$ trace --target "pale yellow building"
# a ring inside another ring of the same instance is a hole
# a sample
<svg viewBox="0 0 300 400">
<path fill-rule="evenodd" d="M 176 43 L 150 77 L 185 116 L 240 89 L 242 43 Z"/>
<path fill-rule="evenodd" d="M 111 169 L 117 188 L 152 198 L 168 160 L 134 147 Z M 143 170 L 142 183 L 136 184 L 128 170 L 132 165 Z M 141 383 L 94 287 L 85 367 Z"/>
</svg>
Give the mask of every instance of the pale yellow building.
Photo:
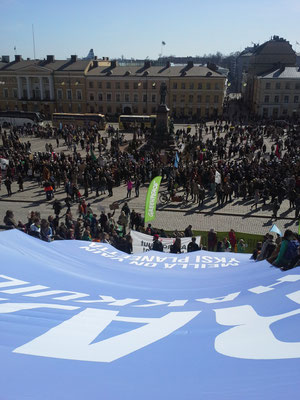
<svg viewBox="0 0 300 400">
<path fill-rule="evenodd" d="M 92 66 L 87 73 L 87 105 L 89 112 L 97 112 L 110 115 L 123 114 L 155 114 L 160 100 L 160 87 L 163 82 L 167 85 L 167 95 L 166 102 L 170 110 L 170 114 L 175 117 L 192 117 L 196 118 L 222 116 L 226 77 L 204 66 L 194 66 L 192 62 L 184 66 L 171 66 L 169 62 L 164 66 L 151 66 L 150 62 L 146 61 L 143 67 L 119 66 L 113 61 L 110 67 Z"/>
<path fill-rule="evenodd" d="M 270 72 L 256 76 L 254 82 L 254 86 L 253 105 L 255 114 L 262 117 L 278 119 L 288 117 L 300 117 L 300 67 L 281 67 Z"/>
<path fill-rule="evenodd" d="M 278 36 L 273 36 L 270 40 L 254 48 L 253 51 L 247 60 L 247 72 L 244 76 L 242 90 L 245 103 L 248 105 L 250 113 L 262 116 L 263 113 L 273 116 L 273 107 L 271 112 L 269 106 L 263 107 L 263 102 L 264 96 L 270 96 L 270 101 L 275 95 L 281 98 L 282 92 L 275 93 L 277 89 L 274 81 L 275 77 L 271 78 L 271 74 L 269 78 L 274 82 L 272 93 L 266 93 L 265 95 L 263 85 L 265 82 L 263 77 L 273 73 L 283 67 L 294 67 L 296 64 L 296 54 L 291 45 L 288 41 Z M 278 111 L 278 115 L 282 115 L 282 111 L 286 112 L 287 108 L 282 106 L 280 109 L 275 103 L 274 108 L 274 116 Z M 288 115 L 289 111 L 285 114 Z"/>
<path fill-rule="evenodd" d="M 0 106 L 1 110 L 38 111 L 49 117 L 56 111 L 73 112 L 84 111 L 84 106 L 86 102 L 85 74 L 91 61 L 80 60 L 74 55 L 68 60 L 55 60 L 54 56 L 50 55 L 44 60 L 24 60 L 17 54 L 14 61 L 10 62 L 3 62 L 3 56 L 0 65 Z"/>
<path fill-rule="evenodd" d="M 211 118 L 222 115 L 226 83 L 226 77 L 216 71 L 203 66 L 195 65 L 191 62 L 183 66 L 171 66 L 169 62 L 164 66 L 152 66 L 150 61 L 145 61 L 144 66 L 119 66 L 116 61 L 103 60 L 80 60 L 74 55 L 68 60 L 55 60 L 54 56 L 49 55 L 45 60 L 23 60 L 21 56 L 15 56 L 15 60 L 11 63 L 5 56 L 0 63 L 0 110 L 9 110 L 38 111 L 50 117 L 53 112 L 94 113 L 101 113 L 114 117 L 121 114 L 155 114 L 160 100 L 160 86 L 163 81 L 167 86 L 167 97 L 166 102 L 170 110 L 170 114 L 176 118 L 185 117 L 197 119 L 206 117 Z"/>
</svg>

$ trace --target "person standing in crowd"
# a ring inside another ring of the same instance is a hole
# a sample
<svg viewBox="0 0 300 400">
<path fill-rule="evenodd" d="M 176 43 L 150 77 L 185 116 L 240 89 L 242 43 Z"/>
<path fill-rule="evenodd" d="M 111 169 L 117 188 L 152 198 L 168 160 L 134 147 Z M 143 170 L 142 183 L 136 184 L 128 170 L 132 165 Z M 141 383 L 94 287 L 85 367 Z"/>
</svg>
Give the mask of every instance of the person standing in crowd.
<svg viewBox="0 0 300 400">
<path fill-rule="evenodd" d="M 126 229 L 128 222 L 128 218 L 123 210 L 122 212 L 121 210 L 121 213 L 117 222 L 118 222 L 118 223 L 122 228 L 123 236 L 127 235 L 126 234 Z"/>
<path fill-rule="evenodd" d="M 14 218 L 14 214 L 13 211 L 7 209 L 6 214 L 3 220 L 4 224 L 9 227 L 16 228 L 17 228 L 17 224 Z"/>
<path fill-rule="evenodd" d="M 231 247 L 232 251 L 235 252 L 236 250 L 237 239 L 236 238 L 235 232 L 232 228 L 229 233 L 229 240 Z"/>
<path fill-rule="evenodd" d="M 192 239 L 190 243 L 189 243 L 187 248 L 187 252 L 192 252 L 200 250 L 200 248 L 198 244 L 196 242 L 196 237 L 192 237 Z"/>
<path fill-rule="evenodd" d="M 170 253 L 179 254 L 181 253 L 181 239 L 178 237 L 177 237 L 174 242 L 170 247 Z"/>
<path fill-rule="evenodd" d="M 21 191 L 23 192 L 24 191 L 23 186 L 24 181 L 22 176 L 20 173 L 18 176 L 17 182 L 19 186 L 19 190 L 17 191 L 21 192 Z"/>
<path fill-rule="evenodd" d="M 62 209 L 62 205 L 60 201 L 56 199 L 55 201 L 54 199 L 53 205 L 53 209 L 55 213 L 56 216 L 60 216 L 59 215 Z"/>
<path fill-rule="evenodd" d="M 129 179 L 127 182 L 127 196 L 125 197 L 130 198 L 131 198 L 131 193 L 133 186 L 133 182 Z"/>
<path fill-rule="evenodd" d="M 193 235 L 192 229 L 192 225 L 188 225 L 188 226 L 184 231 L 184 236 L 187 237 L 192 237 Z"/>
<path fill-rule="evenodd" d="M 11 191 L 12 182 L 9 176 L 7 176 L 4 182 L 5 185 L 7 189 L 7 193 L 9 197 L 12 195 L 12 189 Z"/>
<path fill-rule="evenodd" d="M 232 249 L 230 242 L 227 238 L 228 237 L 224 237 L 223 242 L 223 251 L 228 252 L 230 252 Z"/>
<path fill-rule="evenodd" d="M 208 233 L 208 251 L 215 251 L 215 248 L 217 244 L 217 235 L 214 229 L 210 229 L 210 231 Z"/>
<path fill-rule="evenodd" d="M 274 200 L 276 201 L 274 201 L 272 209 L 273 209 L 273 213 L 272 217 L 276 219 L 277 221 L 277 214 L 280 208 L 280 205 L 277 199 Z"/>
<path fill-rule="evenodd" d="M 238 242 L 237 247 L 237 252 L 240 253 L 245 253 L 246 249 L 246 245 L 244 240 L 242 239 L 241 238 Z"/>
<path fill-rule="evenodd" d="M 141 184 L 139 177 L 137 177 L 135 183 L 135 196 L 138 197 L 139 197 L 140 186 Z"/>
<path fill-rule="evenodd" d="M 153 239 L 152 250 L 156 251 L 163 252 L 163 245 L 161 241 L 159 240 L 159 236 L 160 235 L 156 234 L 153 237 Z"/>
</svg>

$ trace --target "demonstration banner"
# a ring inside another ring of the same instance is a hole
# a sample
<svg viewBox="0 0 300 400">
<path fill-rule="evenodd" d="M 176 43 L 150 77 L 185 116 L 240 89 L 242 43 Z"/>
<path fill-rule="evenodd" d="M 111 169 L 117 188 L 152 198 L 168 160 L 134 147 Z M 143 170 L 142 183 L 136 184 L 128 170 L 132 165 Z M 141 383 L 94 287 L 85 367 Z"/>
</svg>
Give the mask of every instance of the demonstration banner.
<svg viewBox="0 0 300 400">
<path fill-rule="evenodd" d="M 153 236 L 142 233 L 132 230 L 131 230 L 130 234 L 132 238 L 133 242 L 132 241 L 133 249 L 133 253 L 140 253 L 148 251 L 152 249 L 153 241 Z M 171 245 L 175 242 L 175 238 L 159 238 L 163 245 L 164 252 L 169 253 Z M 181 252 L 186 253 L 188 244 L 191 242 L 192 237 L 182 237 L 181 240 Z M 196 242 L 200 247 L 201 240 L 201 236 L 196 236 Z"/>
<path fill-rule="evenodd" d="M 299 328 L 300 306 L 300 268 L 286 271 L 271 267 L 267 261 L 256 262 L 250 259 L 250 254 L 200 251 L 183 254 L 160 253 L 155 251 L 137 254 L 124 253 L 106 243 L 71 240 L 58 240 L 48 244 L 15 229 L 0 233 L 0 400 L 7 400 L 208 400 L 298 400 L 300 391 L 300 343 Z"/>
<path fill-rule="evenodd" d="M 145 223 L 146 223 L 155 219 L 156 213 L 156 208 L 157 198 L 160 184 L 162 177 L 160 176 L 156 176 L 151 182 L 148 189 L 146 198 L 145 211 L 145 219 L 144 217 Z"/>
</svg>

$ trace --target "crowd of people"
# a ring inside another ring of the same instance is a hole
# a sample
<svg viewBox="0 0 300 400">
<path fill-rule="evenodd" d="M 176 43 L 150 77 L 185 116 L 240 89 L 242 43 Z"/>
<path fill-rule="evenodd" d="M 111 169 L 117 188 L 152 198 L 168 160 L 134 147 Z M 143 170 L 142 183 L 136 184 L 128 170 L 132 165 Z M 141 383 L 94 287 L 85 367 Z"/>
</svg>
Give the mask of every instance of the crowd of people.
<svg viewBox="0 0 300 400">
<path fill-rule="evenodd" d="M 131 197 L 133 189 L 135 196 L 139 196 L 140 187 L 149 183 L 154 176 L 161 175 L 171 194 L 178 189 L 184 190 L 186 200 L 203 206 L 205 200 L 216 198 L 218 207 L 222 207 L 237 198 L 242 202 L 251 201 L 253 209 L 268 204 L 276 219 L 284 198 L 288 200 L 290 211 L 294 209 L 296 220 L 300 214 L 300 126 L 289 126 L 288 130 L 271 125 L 233 126 L 225 121 L 217 121 L 212 126 L 197 124 L 193 133 L 180 128 L 173 134 L 178 148 L 178 167 L 174 167 L 175 150 L 170 151 L 162 156 L 158 148 L 143 148 L 139 133 L 125 151 L 120 146 L 121 136 L 118 131 L 110 127 L 110 138 L 106 137 L 95 128 L 84 128 L 65 127 L 61 130 L 50 128 L 14 128 L 9 132 L 1 131 L 3 145 L 0 149 L 0 157 L 9 160 L 3 181 L 7 189 L 8 196 L 13 195 L 12 186 L 14 182 L 18 184 L 18 191 L 22 191 L 26 180 L 34 180 L 37 185 L 44 186 L 47 198 L 52 200 L 55 189 L 63 187 L 72 201 L 87 198 L 94 192 L 97 198 L 107 192 L 109 196 L 113 196 L 113 187 L 125 184 L 127 197 Z M 20 137 L 31 135 L 56 139 L 56 148 L 50 143 L 45 143 L 45 152 L 32 152 L 30 140 L 20 140 Z M 67 151 L 60 151 L 61 142 L 67 146 Z"/>
<path fill-rule="evenodd" d="M 290 125 L 285 129 L 274 124 L 262 125 L 258 123 L 247 126 L 217 120 L 210 124 L 197 124 L 194 129 L 179 129 L 173 134 L 176 147 L 162 154 L 159 149 L 159 138 L 156 146 L 145 146 L 144 138 L 149 134 L 138 129 L 131 142 L 127 145 L 118 130 L 110 126 L 108 137 L 94 127 L 85 127 L 65 126 L 61 129 L 41 126 L 12 128 L 8 130 L 0 129 L 2 144 L 0 148 L 0 158 L 6 162 L 0 179 L 6 187 L 8 196 L 13 196 L 15 183 L 21 193 L 24 189 L 24 183 L 28 181 L 44 189 L 47 200 L 52 201 L 57 190 L 62 188 L 65 193 L 65 200 L 54 200 L 53 207 L 56 215 L 41 220 L 38 212 L 33 212 L 26 224 L 11 224 L 29 232 L 36 231 L 43 240 L 60 239 L 74 239 L 108 241 L 120 249 L 129 252 L 132 246 L 130 238 L 125 231 L 128 226 L 137 230 L 143 230 L 144 223 L 141 214 L 130 210 L 126 202 L 122 208 L 119 218 L 115 222 L 113 210 L 106 215 L 103 211 L 99 217 L 94 213 L 88 200 L 91 195 L 112 197 L 114 188 L 125 184 L 124 197 L 139 196 L 140 188 L 147 185 L 153 177 L 160 175 L 170 193 L 183 189 L 186 200 L 203 206 L 205 200 L 216 198 L 218 207 L 222 207 L 238 198 L 242 203 L 251 201 L 253 210 L 267 203 L 276 219 L 284 199 L 288 200 L 289 211 L 294 210 L 296 220 L 300 215 L 300 126 Z M 244 252 L 245 244 L 241 240 L 233 246 L 230 237 L 214 244 L 208 237 L 208 250 Z M 45 152 L 33 152 L 30 137 L 41 137 L 45 142 Z M 71 207 L 74 203 L 78 208 L 78 215 L 72 216 Z M 67 209 L 63 223 L 59 214 L 65 205 Z M 173 162 L 177 151 L 176 164 Z M 62 145 L 68 147 L 63 152 Z"/>
<path fill-rule="evenodd" d="M 129 254 L 133 253 L 132 239 L 129 233 L 125 233 L 128 227 L 152 236 L 153 238 L 152 250 L 163 252 L 164 248 L 160 238 L 174 237 L 174 242 L 170 248 L 170 253 L 182 254 L 181 237 L 187 237 L 192 238 L 187 247 L 187 252 L 203 250 L 222 252 L 246 253 L 247 245 L 243 239 L 237 240 L 235 231 L 231 229 L 228 234 L 221 241 L 213 228 L 207 234 L 207 246 L 197 245 L 191 224 L 182 232 L 176 230 L 168 234 L 162 229 L 154 229 L 150 223 L 145 228 L 142 216 L 130 209 L 126 202 L 123 206 L 119 218 L 114 219 L 115 211 L 106 215 L 102 210 L 100 217 L 93 213 L 90 204 L 80 203 L 78 209 L 79 217 L 74 218 L 71 212 L 68 208 L 64 216 L 60 216 L 62 205 L 57 199 L 52 203 L 55 216 L 50 216 L 46 219 L 41 219 L 39 212 L 32 211 L 28 217 L 28 221 L 24 224 L 20 221 L 16 222 L 12 211 L 8 209 L 3 221 L 7 228 L 17 228 L 32 236 L 48 242 L 55 240 L 78 240 L 108 243 L 120 250 Z M 271 233 L 267 233 L 262 241 L 258 241 L 251 257 L 258 261 L 266 260 L 275 266 L 284 270 L 290 269 L 300 265 L 300 236 L 290 230 L 286 230 L 282 239 L 278 233 L 276 241 Z"/>
</svg>

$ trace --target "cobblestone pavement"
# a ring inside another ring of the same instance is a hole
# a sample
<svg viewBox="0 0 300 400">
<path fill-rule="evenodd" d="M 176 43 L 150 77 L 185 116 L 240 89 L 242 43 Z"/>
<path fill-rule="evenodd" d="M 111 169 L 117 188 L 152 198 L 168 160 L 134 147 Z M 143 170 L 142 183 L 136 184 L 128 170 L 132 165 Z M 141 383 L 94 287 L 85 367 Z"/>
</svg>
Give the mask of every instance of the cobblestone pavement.
<svg viewBox="0 0 300 400">
<path fill-rule="evenodd" d="M 190 223 L 194 230 L 201 230 L 206 231 L 212 228 L 218 231 L 227 231 L 231 228 L 239 232 L 263 234 L 267 232 L 274 222 L 282 230 L 287 229 L 298 230 L 298 223 L 294 218 L 295 210 L 290 210 L 287 199 L 283 202 L 279 211 L 277 221 L 271 218 L 272 212 L 270 205 L 262 206 L 261 202 L 257 210 L 250 208 L 254 200 L 242 202 L 239 198 L 219 208 L 216 203 L 216 198 L 212 199 L 207 198 L 203 206 L 199 208 L 197 204 L 190 202 L 183 207 L 181 203 L 170 203 L 166 205 L 162 205 L 158 202 L 156 218 L 151 224 L 155 227 L 170 230 L 184 230 Z M 13 195 L 9 198 L 6 193 L 6 189 L 3 183 L 0 193 L 0 226 L 7 209 L 13 210 L 16 220 L 20 220 L 24 223 L 27 222 L 27 217 L 31 210 L 38 210 L 43 218 L 53 213 L 52 202 L 46 201 L 43 188 L 37 186 L 36 181 L 24 181 L 24 192 L 17 192 L 18 186 L 15 181 L 12 186 Z M 113 197 L 108 197 L 107 193 L 96 198 L 95 193 L 90 193 L 87 202 L 91 204 L 93 211 L 99 216 L 101 211 L 109 212 L 109 205 L 116 201 L 120 202 L 120 209 L 127 200 L 131 210 L 133 209 L 143 214 L 147 187 L 142 187 L 138 198 L 134 197 L 134 191 L 131 199 L 126 199 L 126 186 L 122 185 L 113 189 Z M 32 151 L 45 151 L 45 142 L 51 143 L 56 151 L 67 151 L 66 146 L 62 146 L 57 149 L 55 139 L 21 138 L 22 141 L 30 140 L 32 144 Z M 66 197 L 63 186 L 55 192 L 55 198 L 62 200 Z M 77 204 L 75 203 L 71 209 L 73 216 L 77 216 Z M 161 191 L 165 190 L 165 182 L 161 186 Z M 126 138 L 130 139 L 132 135 L 126 133 Z M 64 208 L 61 215 L 65 213 L 66 208 Z M 116 218 L 120 211 L 116 210 Z"/>
</svg>

